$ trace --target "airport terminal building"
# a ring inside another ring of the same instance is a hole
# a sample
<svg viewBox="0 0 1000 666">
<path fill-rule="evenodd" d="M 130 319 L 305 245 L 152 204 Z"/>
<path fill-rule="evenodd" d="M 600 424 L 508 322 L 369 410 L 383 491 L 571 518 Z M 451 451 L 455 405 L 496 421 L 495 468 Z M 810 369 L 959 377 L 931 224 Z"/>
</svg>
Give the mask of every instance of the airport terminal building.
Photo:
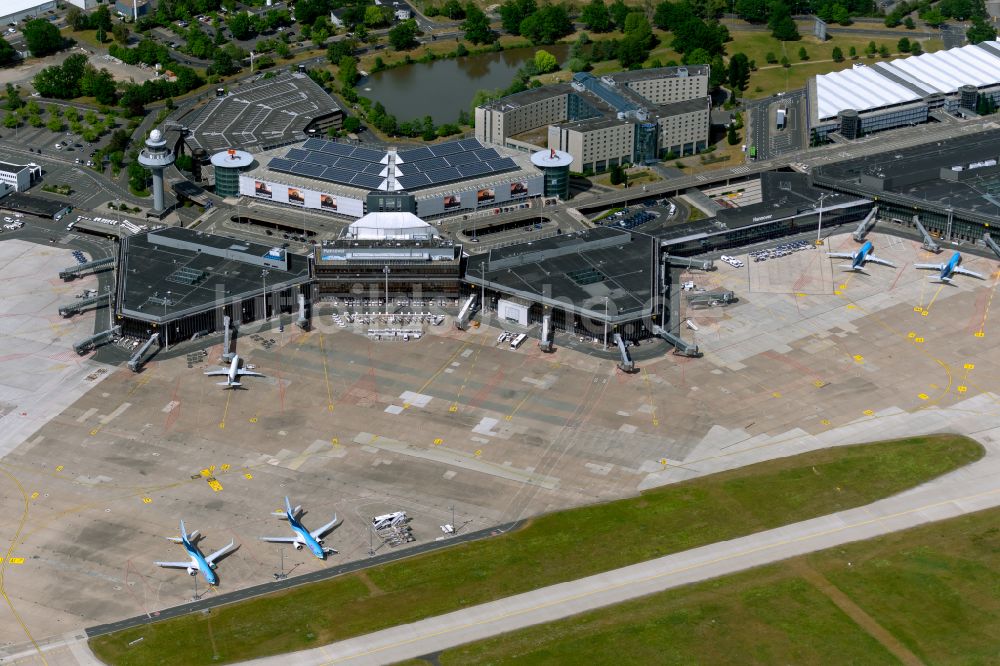
<svg viewBox="0 0 1000 666">
<path fill-rule="evenodd" d="M 837 131 L 846 138 L 853 139 L 870 132 L 925 122 L 936 112 L 974 114 L 979 97 L 984 96 L 995 102 L 1000 101 L 1000 41 L 988 41 L 982 43 L 888 61 L 878 61 L 869 65 L 858 62 L 848 69 L 814 77 L 807 84 L 807 110 L 810 130 L 820 138 Z"/>
<path fill-rule="evenodd" d="M 475 110 L 476 137 L 485 143 L 531 152 L 546 148 L 564 151 L 573 157 L 574 169 L 586 173 L 603 171 L 622 164 L 644 164 L 658 161 L 668 154 L 687 155 L 700 151 L 708 145 L 710 123 L 709 66 L 699 65 L 622 72 L 597 78 L 587 73 L 576 73 L 571 83 L 546 86 L 514 94 L 482 105 Z"/>
<path fill-rule="evenodd" d="M 256 155 L 257 167 L 239 174 L 239 193 L 255 200 L 320 211 L 349 219 L 357 219 L 374 212 L 409 212 L 423 219 L 487 210 L 496 211 L 510 206 L 525 207 L 544 193 L 544 176 L 527 155 L 502 151 L 485 145 L 476 139 L 465 139 L 401 150 L 382 150 L 315 138 L 291 148 L 284 148 Z"/>
</svg>

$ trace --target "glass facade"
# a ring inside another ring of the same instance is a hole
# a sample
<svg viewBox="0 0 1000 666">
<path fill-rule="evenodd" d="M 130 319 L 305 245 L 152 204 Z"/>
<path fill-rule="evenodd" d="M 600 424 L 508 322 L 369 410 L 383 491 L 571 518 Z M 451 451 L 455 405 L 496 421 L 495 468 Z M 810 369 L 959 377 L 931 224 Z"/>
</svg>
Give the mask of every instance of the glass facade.
<svg viewBox="0 0 1000 666">
<path fill-rule="evenodd" d="M 215 192 L 218 196 L 226 198 L 239 196 L 239 176 L 241 172 L 240 168 L 220 167 L 216 166 L 214 169 L 215 175 Z"/>
<path fill-rule="evenodd" d="M 569 198 L 569 165 L 562 167 L 547 167 L 543 169 L 544 177 L 544 197 L 555 196 L 565 200 Z"/>
</svg>

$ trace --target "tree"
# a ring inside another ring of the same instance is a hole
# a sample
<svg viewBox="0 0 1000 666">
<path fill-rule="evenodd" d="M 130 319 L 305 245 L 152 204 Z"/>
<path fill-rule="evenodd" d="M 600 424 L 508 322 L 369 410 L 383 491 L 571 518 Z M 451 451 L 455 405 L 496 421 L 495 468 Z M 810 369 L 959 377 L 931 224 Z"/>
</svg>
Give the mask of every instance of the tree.
<svg viewBox="0 0 1000 666">
<path fill-rule="evenodd" d="M 740 137 L 736 130 L 735 123 L 730 123 L 727 130 L 727 141 L 729 145 L 737 145 L 740 141 Z"/>
<path fill-rule="evenodd" d="M 344 118 L 342 127 L 345 132 L 351 133 L 355 133 L 360 129 L 361 125 L 360 119 L 354 116 L 348 116 Z"/>
<path fill-rule="evenodd" d="M 842 50 L 839 46 L 835 46 L 832 51 L 832 59 L 836 62 L 842 62 L 844 59 L 844 55 Z"/>
<path fill-rule="evenodd" d="M 778 60 L 777 56 L 772 52 L 766 52 L 765 59 L 768 64 L 777 64 Z"/>
<path fill-rule="evenodd" d="M 127 43 L 129 38 L 130 32 L 128 27 L 123 23 L 116 23 L 112 29 L 112 34 L 116 42 L 123 45 Z"/>
<path fill-rule="evenodd" d="M 387 25 L 388 20 L 382 6 L 370 5 L 365 8 L 363 21 L 366 27 L 371 28 L 378 28 Z"/>
<path fill-rule="evenodd" d="M 932 27 L 940 27 L 945 21 L 945 17 L 937 8 L 932 8 L 920 14 L 920 18 L 928 25 Z"/>
<path fill-rule="evenodd" d="M 520 35 L 520 27 L 523 21 L 537 11 L 537 6 L 535 0 L 508 0 L 500 6 L 499 12 L 501 17 L 501 23 L 503 30 L 511 34 Z"/>
<path fill-rule="evenodd" d="M 616 165 L 611 167 L 609 177 L 611 185 L 618 185 L 623 183 L 623 171 L 622 166 Z"/>
<path fill-rule="evenodd" d="M 338 79 L 344 88 L 348 88 L 352 87 L 359 77 L 357 66 L 357 60 L 352 56 L 343 56 L 338 63 Z"/>
<path fill-rule="evenodd" d="M 565 6 L 561 5 L 546 5 L 533 14 L 523 20 L 519 29 L 521 35 L 527 37 L 535 43 L 542 43 L 549 44 L 573 32 L 573 26 Z"/>
<path fill-rule="evenodd" d="M 352 55 L 356 45 L 352 40 L 346 39 L 332 42 L 328 45 L 326 54 L 328 61 L 332 64 L 338 64 L 343 57 Z"/>
<path fill-rule="evenodd" d="M 465 20 L 462 26 L 464 31 L 465 38 L 474 44 L 486 44 L 494 42 L 496 37 L 490 26 L 489 20 L 483 11 L 475 4 L 471 2 L 466 5 L 465 12 Z"/>
<path fill-rule="evenodd" d="M 767 20 L 768 12 L 768 4 L 767 0 L 737 0 L 734 7 L 735 13 L 748 22 L 758 23 L 762 23 Z"/>
<path fill-rule="evenodd" d="M 790 62 L 787 56 L 782 56 L 781 60 L 780 61 L 781 66 L 785 68 L 789 68 L 790 66 Z"/>
<path fill-rule="evenodd" d="M 6 106 L 8 110 L 16 110 L 22 107 L 24 103 L 20 97 L 17 88 L 11 83 L 6 83 L 6 94 L 7 102 Z"/>
<path fill-rule="evenodd" d="M 914 21 L 913 21 L 912 17 L 907 16 L 903 24 L 904 24 L 905 28 L 909 30 L 913 30 L 916 26 Z"/>
<path fill-rule="evenodd" d="M 395 50 L 400 51 L 411 49 L 419 43 L 416 38 L 417 30 L 416 20 L 410 19 L 401 22 L 391 29 L 388 34 L 388 38 L 389 42 Z"/>
<path fill-rule="evenodd" d="M 858 57 L 857 48 L 853 45 L 849 47 L 849 55 L 851 59 L 855 59 Z"/>
<path fill-rule="evenodd" d="M 236 72 L 240 69 L 239 63 L 233 57 L 232 52 L 227 49 L 217 49 L 209 73 L 221 76 L 227 76 Z"/>
<path fill-rule="evenodd" d="M 4 126 L 11 129 L 19 127 L 20 123 L 20 119 L 16 113 L 7 113 L 4 118 Z"/>
<path fill-rule="evenodd" d="M 643 48 L 647 49 L 651 47 L 653 38 L 651 27 L 644 14 L 635 12 L 628 14 L 624 23 L 623 31 L 626 37 L 634 37 L 642 44 Z"/>
<path fill-rule="evenodd" d="M 898 40 L 897 44 L 897 48 L 899 53 L 909 53 L 911 48 L 910 40 L 907 37 L 903 37 Z"/>
<path fill-rule="evenodd" d="M 728 80 L 735 97 L 737 93 L 745 91 L 749 84 L 750 68 L 749 61 L 746 55 L 742 53 L 736 53 L 731 57 L 728 68 Z"/>
<path fill-rule="evenodd" d="M 805 47 L 801 46 L 798 52 L 798 57 L 803 61 L 809 61 L 809 55 Z"/>
<path fill-rule="evenodd" d="M 603 0 L 592 0 L 589 4 L 585 5 L 581 13 L 580 19 L 587 29 L 600 33 L 606 32 L 611 29 L 611 17 L 607 7 Z"/>
<path fill-rule="evenodd" d="M 53 116 L 47 121 L 46 128 L 50 131 L 55 132 L 59 132 L 63 131 L 64 126 L 61 118 Z"/>
<path fill-rule="evenodd" d="M 619 29 L 623 28 L 628 15 L 634 10 L 626 6 L 622 0 L 614 0 L 614 1 L 609 8 L 609 13 L 614 24 Z"/>
<path fill-rule="evenodd" d="M 986 41 L 993 41 L 996 37 L 996 30 L 982 18 L 977 17 L 973 19 L 971 27 L 966 31 L 966 36 L 970 44 L 977 44 Z"/>
<path fill-rule="evenodd" d="M 869 57 L 874 57 L 878 50 L 876 45 L 874 41 L 870 41 L 865 50 L 866 55 Z"/>
<path fill-rule="evenodd" d="M 241 41 L 249 39 L 257 34 L 256 25 L 253 19 L 244 10 L 233 14 L 227 21 L 227 25 L 234 39 Z"/>
<path fill-rule="evenodd" d="M 458 0 L 447 0 L 441 8 L 441 13 L 450 19 L 455 20 L 465 19 L 466 14 L 465 10 Z"/>
<path fill-rule="evenodd" d="M 915 56 L 923 53 L 921 45 L 918 41 L 911 42 L 910 54 Z"/>
<path fill-rule="evenodd" d="M 887 46 L 883 44 L 879 48 L 879 55 L 883 58 L 887 58 L 890 56 L 890 52 Z"/>
<path fill-rule="evenodd" d="M 780 41 L 797 41 L 801 37 L 791 16 L 790 10 L 786 4 L 779 0 L 770 4 L 770 17 L 768 22 L 768 26 L 771 30 L 772 36 Z"/>
<path fill-rule="evenodd" d="M 59 51 L 63 45 L 63 39 L 57 27 L 50 21 L 39 19 L 28 21 L 24 28 L 23 32 L 28 49 L 33 56 L 44 56 Z"/>
<path fill-rule="evenodd" d="M 852 22 L 849 10 L 841 4 L 837 3 L 832 6 L 830 14 L 830 19 L 835 22 L 845 26 L 850 25 Z"/>
<path fill-rule="evenodd" d="M 0 66 L 4 66 L 13 63 L 17 57 L 17 52 L 6 40 L 0 37 Z"/>
<path fill-rule="evenodd" d="M 77 6 L 70 6 L 67 11 L 66 16 L 67 25 L 70 26 L 73 31 L 79 31 L 89 26 L 89 21 L 86 15 Z"/>
<path fill-rule="evenodd" d="M 556 57 L 547 51 L 543 50 L 538 50 L 535 54 L 533 62 L 536 74 L 545 74 L 557 70 L 559 67 Z"/>
</svg>

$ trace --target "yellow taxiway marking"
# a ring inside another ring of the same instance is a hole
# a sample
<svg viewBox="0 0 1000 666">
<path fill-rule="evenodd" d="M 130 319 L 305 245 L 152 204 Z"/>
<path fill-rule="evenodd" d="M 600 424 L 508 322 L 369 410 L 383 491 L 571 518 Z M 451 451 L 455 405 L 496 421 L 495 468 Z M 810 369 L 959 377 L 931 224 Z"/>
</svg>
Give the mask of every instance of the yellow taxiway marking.
<svg viewBox="0 0 1000 666">
<path fill-rule="evenodd" d="M 651 411 L 651 420 L 654 427 L 659 427 L 659 420 L 656 412 L 656 408 L 654 403 L 651 383 L 648 372 L 644 367 L 642 371 L 643 380 L 647 390 L 648 401 Z"/>
<path fill-rule="evenodd" d="M 143 496 L 142 501 L 144 504 L 150 504 L 153 502 L 152 498 L 148 497 L 144 497 Z"/>
<path fill-rule="evenodd" d="M 990 294 L 985 307 L 983 317 L 979 329 L 974 333 L 975 337 L 981 338 L 985 336 L 985 327 L 988 316 L 993 298 L 996 292 L 997 285 L 1000 280 L 1000 272 L 995 274 L 994 284 L 990 292 Z"/>
<path fill-rule="evenodd" d="M 443 443 L 443 439 L 441 438 L 436 438 L 433 440 L 433 444 L 436 446 L 440 445 Z"/>
<path fill-rule="evenodd" d="M 922 310 L 921 315 L 926 317 L 929 312 L 931 307 L 941 292 L 945 284 L 941 284 L 936 291 L 927 306 Z"/>
<path fill-rule="evenodd" d="M 511 413 L 505 416 L 505 421 L 510 421 L 523 405 L 533 396 L 536 389 L 534 387 L 527 392 L 524 396 L 517 404 L 511 412 Z"/>
<path fill-rule="evenodd" d="M 219 429 L 224 429 L 232 395 L 233 391 L 227 391 L 227 398 L 222 419 L 219 424 Z"/>
<path fill-rule="evenodd" d="M 324 336 L 321 332 L 319 336 L 321 352 L 321 356 L 323 361 L 324 378 L 328 399 L 327 410 L 331 412 L 334 411 L 334 403 L 329 379 L 327 358 L 325 351 Z"/>
</svg>

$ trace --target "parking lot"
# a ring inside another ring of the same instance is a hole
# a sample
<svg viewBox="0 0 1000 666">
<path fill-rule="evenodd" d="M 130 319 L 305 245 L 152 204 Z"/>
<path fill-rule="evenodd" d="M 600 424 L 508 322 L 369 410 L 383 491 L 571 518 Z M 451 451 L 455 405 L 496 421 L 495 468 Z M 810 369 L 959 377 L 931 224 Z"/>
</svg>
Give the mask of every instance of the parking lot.
<svg viewBox="0 0 1000 666">
<path fill-rule="evenodd" d="M 759 263 L 737 254 L 744 265 L 684 276 L 699 288 L 734 290 L 738 303 L 684 313 L 700 330 L 687 332 L 706 354 L 701 360 L 664 354 L 638 363 L 637 374 L 621 374 L 614 361 L 560 347 L 544 355 L 531 338 L 514 350 L 500 339 L 504 322 L 457 331 L 449 319 L 441 325 L 422 323 L 422 338 L 388 345 L 366 334 L 374 319 L 337 324 L 345 304 L 319 303 L 310 333 L 290 327 L 240 331 L 235 350 L 266 377 L 244 379 L 244 390 L 224 391 L 202 373 L 220 365 L 219 340 L 190 343 L 154 357 L 141 374 L 97 363 L 68 349 L 72 336 L 93 328 L 93 312 L 63 321 L 55 312 L 59 302 L 87 284 L 55 281 L 55 270 L 76 261 L 71 255 L 37 259 L 3 242 L 8 308 L 4 330 L 24 331 L 19 340 L 52 347 L 45 364 L 18 352 L 0 359 L 2 376 L 32 390 L 30 400 L 5 392 L 5 469 L 12 482 L 0 485 L 0 534 L 13 545 L 4 589 L 36 638 L 163 608 L 191 598 L 196 583 L 182 571 L 159 569 L 152 562 L 182 555 L 164 536 L 175 536 L 180 518 L 204 534 L 206 550 L 235 539 L 241 548 L 220 563 L 221 589 L 231 590 L 272 579 L 281 566 L 280 547 L 257 539 L 288 529 L 270 515 L 288 496 L 306 509 L 305 526 L 322 525 L 335 512 L 344 520 L 328 539 L 334 565 L 399 546 L 381 545 L 367 528 L 373 516 L 406 510 L 417 544 L 446 536 L 440 526 L 454 522 L 460 533 L 555 509 L 634 494 L 637 490 L 757 459 L 909 429 L 921 432 L 947 427 L 956 413 L 968 424 L 996 416 L 998 360 L 990 351 L 997 329 L 988 307 L 996 286 L 996 262 L 969 256 L 967 266 L 991 276 L 989 280 L 959 279 L 953 287 L 933 285 L 911 263 L 928 259 L 915 243 L 875 233 L 875 247 L 901 269 L 874 267 L 866 274 L 842 274 L 824 252 L 852 250 L 851 236 L 833 236 L 822 249 L 797 251 Z M 283 563 L 292 576 L 330 565 L 288 548 Z M 0 625 L 0 640 L 18 645 L 26 640 L 21 626 L 11 620 Z M 407 303 L 406 311 L 420 313 L 426 306 Z"/>
</svg>

